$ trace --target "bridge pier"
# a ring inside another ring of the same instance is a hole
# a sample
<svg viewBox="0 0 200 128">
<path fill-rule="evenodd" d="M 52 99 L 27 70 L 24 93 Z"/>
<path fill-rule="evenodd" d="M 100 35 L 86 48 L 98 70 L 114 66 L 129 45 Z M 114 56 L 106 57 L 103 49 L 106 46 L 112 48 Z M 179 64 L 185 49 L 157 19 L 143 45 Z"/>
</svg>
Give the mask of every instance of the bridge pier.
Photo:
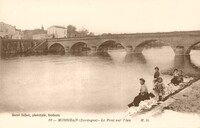
<svg viewBox="0 0 200 128">
<path fill-rule="evenodd" d="M 133 53 L 133 47 L 132 46 L 128 46 L 127 45 L 126 50 L 128 54 Z"/>
<path fill-rule="evenodd" d="M 89 54 L 90 55 L 96 55 L 97 51 L 97 46 L 92 46 L 90 51 Z"/>
<path fill-rule="evenodd" d="M 185 55 L 185 48 L 182 46 L 176 46 L 174 52 L 175 50 L 175 55 Z"/>
<path fill-rule="evenodd" d="M 175 46 L 177 47 L 173 47 L 173 49 L 175 53 L 176 56 L 179 55 L 177 56 L 182 55 L 186 55 L 186 56 L 190 54 L 190 50 L 189 47 L 185 46 Z"/>
<path fill-rule="evenodd" d="M 65 49 L 65 54 L 67 54 L 71 51 L 70 50 L 69 46 L 66 46 Z"/>
</svg>

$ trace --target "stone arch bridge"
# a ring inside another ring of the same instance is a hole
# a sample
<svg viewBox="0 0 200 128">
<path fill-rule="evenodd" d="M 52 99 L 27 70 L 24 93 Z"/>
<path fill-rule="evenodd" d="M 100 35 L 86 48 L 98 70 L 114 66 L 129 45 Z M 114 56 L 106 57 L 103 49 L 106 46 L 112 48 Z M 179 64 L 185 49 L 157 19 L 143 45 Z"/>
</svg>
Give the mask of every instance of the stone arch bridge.
<svg viewBox="0 0 200 128">
<path fill-rule="evenodd" d="M 93 52 L 101 51 L 113 47 L 115 48 L 119 46 L 119 47 L 123 47 L 127 52 L 132 53 L 130 52 L 138 53 L 142 53 L 143 48 L 150 42 L 155 41 L 164 43 L 166 45 L 171 46 L 171 47 L 176 55 L 189 55 L 191 48 L 196 45 L 200 43 L 200 31 L 188 31 L 186 32 L 175 32 L 155 33 L 146 33 L 126 34 L 118 34 L 99 36 L 95 36 L 78 38 L 74 38 L 56 39 L 49 39 L 47 40 L 48 50 L 51 50 L 56 48 L 59 47 L 58 51 L 59 50 L 63 50 L 65 53 L 73 51 L 78 51 L 84 47 L 87 50 L 89 50 Z"/>
</svg>

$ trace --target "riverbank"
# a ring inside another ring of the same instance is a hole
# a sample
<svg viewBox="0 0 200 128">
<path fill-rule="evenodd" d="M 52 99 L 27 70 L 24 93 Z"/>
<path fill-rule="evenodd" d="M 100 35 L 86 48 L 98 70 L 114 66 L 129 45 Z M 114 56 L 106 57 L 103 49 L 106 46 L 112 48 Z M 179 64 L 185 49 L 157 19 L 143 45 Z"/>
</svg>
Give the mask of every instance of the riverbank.
<svg viewBox="0 0 200 128">
<path fill-rule="evenodd" d="M 188 113 L 193 113 L 200 114 L 200 80 L 199 80 L 195 82 L 191 85 L 191 86 L 187 88 L 182 92 L 178 94 L 171 97 L 169 97 L 175 100 L 170 104 L 167 106 L 163 108 L 163 110 L 167 109 L 179 112 Z"/>
<path fill-rule="evenodd" d="M 190 81 L 188 87 L 181 91 L 181 92 L 174 95 L 170 97 L 170 99 L 175 99 L 170 101 L 174 101 L 172 102 L 163 108 L 163 110 L 167 109 L 179 112 L 188 113 L 195 113 L 200 114 L 200 76 L 195 76 L 193 75 L 194 80 Z M 195 66 L 194 68 L 197 68 L 195 69 L 200 70 L 200 68 Z M 170 70 L 167 74 L 171 74 Z M 187 75 L 184 76 L 188 77 Z"/>
<path fill-rule="evenodd" d="M 150 111 L 143 113 L 144 114 L 150 116 L 155 116 L 162 115 L 164 111 L 168 110 L 177 112 L 182 113 L 191 114 L 191 113 L 200 115 L 200 81 L 200 77 L 196 77 L 198 76 L 194 77 L 193 76 L 193 80 L 189 81 L 185 87 L 179 90 L 178 90 L 174 93 L 165 98 L 165 101 L 161 104 L 155 107 Z"/>
<path fill-rule="evenodd" d="M 183 89 L 182 90 L 178 92 L 173 95 L 172 95 L 168 98 L 161 104 L 155 107 L 150 111 L 143 113 L 142 114 L 149 117 L 153 117 L 161 115 L 167 110 L 168 110 L 180 113 L 191 114 L 196 114 L 200 115 L 200 93 L 199 95 L 200 89 L 200 80 L 198 80 L 195 82 L 190 84 L 187 88 Z"/>
<path fill-rule="evenodd" d="M 155 116 L 160 115 L 162 114 L 164 110 L 168 109 L 169 110 L 180 112 L 188 112 L 186 113 L 192 112 L 200 114 L 200 89 L 200 76 L 195 74 L 191 75 L 188 75 L 186 72 L 184 75 L 184 83 L 183 83 L 178 86 L 170 85 L 166 85 L 165 88 L 165 93 L 164 97 L 163 102 L 159 103 L 155 98 L 151 98 L 150 100 L 141 101 L 139 107 L 133 107 L 129 108 L 126 114 L 128 116 L 129 116 L 133 117 L 142 115 Z M 167 75 L 171 75 L 173 71 L 173 69 L 172 69 L 162 74 Z"/>
</svg>

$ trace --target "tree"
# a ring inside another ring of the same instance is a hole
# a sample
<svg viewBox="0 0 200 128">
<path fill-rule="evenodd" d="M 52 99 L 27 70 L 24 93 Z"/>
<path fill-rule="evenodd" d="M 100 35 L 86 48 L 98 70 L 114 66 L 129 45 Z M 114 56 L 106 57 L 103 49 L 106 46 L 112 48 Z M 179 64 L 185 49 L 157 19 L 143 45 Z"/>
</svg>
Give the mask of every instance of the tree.
<svg viewBox="0 0 200 128">
<path fill-rule="evenodd" d="M 68 31 L 76 31 L 76 27 L 72 25 L 68 25 L 67 27 Z"/>
<path fill-rule="evenodd" d="M 88 35 L 89 31 L 87 29 L 83 28 L 82 29 L 78 31 L 81 35 Z"/>
<path fill-rule="evenodd" d="M 67 28 L 67 36 L 68 38 L 76 36 L 76 27 L 72 25 L 68 25 Z"/>
<path fill-rule="evenodd" d="M 91 32 L 87 35 L 91 36 L 95 36 L 96 35 L 92 32 Z"/>
</svg>

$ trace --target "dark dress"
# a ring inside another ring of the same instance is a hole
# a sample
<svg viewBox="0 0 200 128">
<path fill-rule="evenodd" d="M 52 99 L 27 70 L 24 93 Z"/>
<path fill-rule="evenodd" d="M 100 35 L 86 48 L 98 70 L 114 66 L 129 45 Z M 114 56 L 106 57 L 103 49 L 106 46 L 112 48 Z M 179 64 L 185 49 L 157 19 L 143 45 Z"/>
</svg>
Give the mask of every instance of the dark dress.
<svg viewBox="0 0 200 128">
<path fill-rule="evenodd" d="M 178 76 L 174 76 L 171 80 L 171 83 L 176 84 L 178 84 L 178 78 L 177 80 Z"/>
<path fill-rule="evenodd" d="M 143 86 L 143 89 L 141 86 L 140 93 L 134 98 L 133 103 L 132 101 L 129 105 L 128 103 L 128 107 L 136 106 L 136 107 L 140 105 L 138 104 L 142 101 L 151 99 L 150 98 L 150 97 L 146 86 Z"/>
<path fill-rule="evenodd" d="M 183 76 L 175 76 L 171 81 L 171 83 L 175 84 L 173 85 L 178 85 L 183 82 Z"/>
<path fill-rule="evenodd" d="M 160 72 L 158 71 L 157 70 L 154 74 L 154 78 L 158 78 L 160 76 Z"/>
<path fill-rule="evenodd" d="M 158 71 L 157 70 L 154 74 L 154 82 L 153 80 L 154 83 L 157 82 L 157 81 L 160 76 L 160 72 Z"/>
</svg>

